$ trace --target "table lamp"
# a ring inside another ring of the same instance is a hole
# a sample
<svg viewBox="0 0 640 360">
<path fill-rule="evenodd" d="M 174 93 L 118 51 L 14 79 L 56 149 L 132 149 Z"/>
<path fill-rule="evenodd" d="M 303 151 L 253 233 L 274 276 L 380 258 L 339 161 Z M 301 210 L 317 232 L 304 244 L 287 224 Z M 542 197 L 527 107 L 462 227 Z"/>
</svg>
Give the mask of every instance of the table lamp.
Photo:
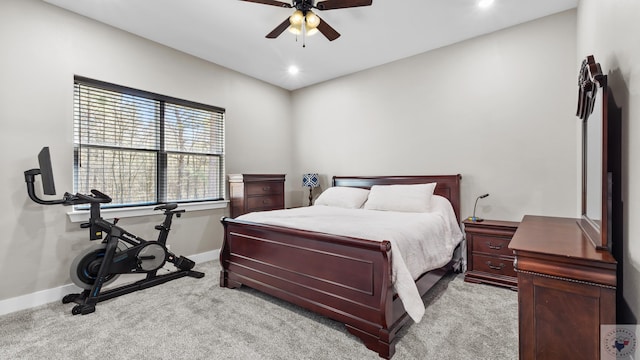
<svg viewBox="0 0 640 360">
<path fill-rule="evenodd" d="M 303 179 L 302 182 L 304 187 L 308 187 L 309 189 L 309 206 L 313 205 L 312 204 L 312 189 L 319 186 L 319 178 L 317 173 L 308 173 L 303 175 Z"/>
<path fill-rule="evenodd" d="M 476 211 L 477 203 L 479 199 L 488 197 L 489 196 L 488 192 L 487 194 L 485 194 L 478 196 L 475 202 L 473 214 L 474 215 L 470 217 L 469 216 L 467 220 L 474 222 L 482 222 L 484 219 L 476 217 Z"/>
</svg>

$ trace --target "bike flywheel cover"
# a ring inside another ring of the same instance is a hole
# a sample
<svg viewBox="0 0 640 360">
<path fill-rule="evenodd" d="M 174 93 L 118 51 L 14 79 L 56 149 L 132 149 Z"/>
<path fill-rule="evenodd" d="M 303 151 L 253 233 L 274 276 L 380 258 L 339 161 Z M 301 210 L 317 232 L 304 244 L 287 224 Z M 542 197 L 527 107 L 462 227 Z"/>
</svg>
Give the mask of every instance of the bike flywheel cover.
<svg viewBox="0 0 640 360">
<path fill-rule="evenodd" d="M 106 244 L 102 243 L 86 249 L 75 257 L 70 266 L 70 277 L 74 284 L 83 289 L 92 289 L 96 279 L 105 254 Z M 103 286 L 115 281 L 119 274 L 108 274 L 105 278 Z"/>
</svg>

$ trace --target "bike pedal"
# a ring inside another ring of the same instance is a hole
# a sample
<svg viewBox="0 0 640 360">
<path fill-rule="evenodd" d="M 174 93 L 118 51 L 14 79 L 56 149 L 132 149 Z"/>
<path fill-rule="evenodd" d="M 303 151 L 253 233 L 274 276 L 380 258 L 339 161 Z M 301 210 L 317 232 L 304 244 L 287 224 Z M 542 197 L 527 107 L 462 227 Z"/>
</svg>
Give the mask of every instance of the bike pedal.
<svg viewBox="0 0 640 360">
<path fill-rule="evenodd" d="M 183 256 L 178 257 L 180 258 L 175 259 L 174 264 L 178 269 L 183 270 L 190 270 L 195 266 L 195 262 Z"/>
</svg>

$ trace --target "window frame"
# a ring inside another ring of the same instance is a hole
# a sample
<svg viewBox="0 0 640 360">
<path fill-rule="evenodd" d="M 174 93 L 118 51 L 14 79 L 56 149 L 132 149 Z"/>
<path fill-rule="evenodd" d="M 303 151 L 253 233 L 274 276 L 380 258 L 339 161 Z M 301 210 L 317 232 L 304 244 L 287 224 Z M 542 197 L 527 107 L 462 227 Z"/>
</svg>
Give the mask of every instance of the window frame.
<svg viewBox="0 0 640 360">
<path fill-rule="evenodd" d="M 78 174 L 78 164 L 81 148 L 86 146 L 99 148 L 100 145 L 94 146 L 76 142 L 76 126 L 77 118 L 75 106 L 77 99 L 76 86 L 86 86 L 142 98 L 156 102 L 160 109 L 156 119 L 160 128 L 156 136 L 156 140 L 159 144 L 158 148 L 150 151 L 156 153 L 155 202 L 147 203 L 140 203 L 120 204 L 112 206 L 104 206 L 103 213 L 108 214 L 112 213 L 122 217 L 144 215 L 153 213 L 153 207 L 168 202 L 175 202 L 180 204 L 182 208 L 196 210 L 227 207 L 225 179 L 226 175 L 225 162 L 225 108 L 203 104 L 115 84 L 76 75 L 74 79 L 74 107 L 73 168 L 74 190 Z M 207 153 L 195 153 L 184 151 L 167 150 L 164 143 L 165 113 L 164 115 L 165 104 L 173 105 L 216 113 L 220 118 L 220 123 L 213 126 L 220 128 L 221 134 L 220 138 L 221 154 Z M 188 155 L 209 156 L 217 158 L 219 163 L 218 176 L 219 181 L 216 185 L 218 198 L 194 199 L 174 201 L 167 201 L 167 171 L 169 167 L 166 160 L 168 154 L 174 154 L 181 153 Z M 81 221 L 88 212 L 85 208 L 74 207 L 72 211 L 68 213 L 72 221 Z M 113 146 L 114 149 L 136 150 L 131 147 L 122 146 Z"/>
</svg>

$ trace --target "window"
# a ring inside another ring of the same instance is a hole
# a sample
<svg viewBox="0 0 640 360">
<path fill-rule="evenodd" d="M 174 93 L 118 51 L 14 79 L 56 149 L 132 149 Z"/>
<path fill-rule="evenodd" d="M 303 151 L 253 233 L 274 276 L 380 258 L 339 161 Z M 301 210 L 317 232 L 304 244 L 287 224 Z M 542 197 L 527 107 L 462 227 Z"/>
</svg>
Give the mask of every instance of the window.
<svg viewBox="0 0 640 360">
<path fill-rule="evenodd" d="M 174 202 L 187 202 L 220 200 L 224 199 L 224 109 L 177 99 L 75 76 L 74 105 L 74 192 L 86 194 L 92 189 L 96 189 L 112 197 L 113 201 L 107 206 L 118 207 Z"/>
</svg>

